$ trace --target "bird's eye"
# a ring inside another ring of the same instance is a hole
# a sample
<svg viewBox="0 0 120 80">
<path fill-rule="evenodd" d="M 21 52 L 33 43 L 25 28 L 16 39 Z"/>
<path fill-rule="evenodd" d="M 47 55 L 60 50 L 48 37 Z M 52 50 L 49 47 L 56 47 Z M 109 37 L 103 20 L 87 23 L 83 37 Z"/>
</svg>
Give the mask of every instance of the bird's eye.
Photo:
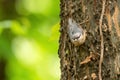
<svg viewBox="0 0 120 80">
<path fill-rule="evenodd" d="M 73 30 L 72 33 L 73 34 L 74 34 Z"/>
</svg>

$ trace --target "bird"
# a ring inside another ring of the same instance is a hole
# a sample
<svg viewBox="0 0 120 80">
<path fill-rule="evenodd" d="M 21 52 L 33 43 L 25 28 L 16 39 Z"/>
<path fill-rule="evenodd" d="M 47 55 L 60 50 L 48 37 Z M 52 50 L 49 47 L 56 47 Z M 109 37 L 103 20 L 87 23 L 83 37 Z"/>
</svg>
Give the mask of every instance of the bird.
<svg viewBox="0 0 120 80">
<path fill-rule="evenodd" d="M 69 18 L 68 21 L 68 35 L 71 41 L 75 46 L 79 46 L 83 44 L 85 42 L 86 36 L 86 31 L 83 29 L 82 28 L 79 24 L 78 26 L 78 22 L 77 24 L 76 21 L 71 18 Z"/>
</svg>

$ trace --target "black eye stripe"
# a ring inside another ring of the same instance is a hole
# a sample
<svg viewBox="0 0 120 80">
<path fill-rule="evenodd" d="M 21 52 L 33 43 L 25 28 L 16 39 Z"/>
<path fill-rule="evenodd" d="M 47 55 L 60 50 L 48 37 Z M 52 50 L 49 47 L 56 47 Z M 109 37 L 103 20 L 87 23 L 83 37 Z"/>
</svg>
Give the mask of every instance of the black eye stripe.
<svg viewBox="0 0 120 80">
<path fill-rule="evenodd" d="M 73 34 L 74 34 L 73 30 L 72 33 Z"/>
</svg>

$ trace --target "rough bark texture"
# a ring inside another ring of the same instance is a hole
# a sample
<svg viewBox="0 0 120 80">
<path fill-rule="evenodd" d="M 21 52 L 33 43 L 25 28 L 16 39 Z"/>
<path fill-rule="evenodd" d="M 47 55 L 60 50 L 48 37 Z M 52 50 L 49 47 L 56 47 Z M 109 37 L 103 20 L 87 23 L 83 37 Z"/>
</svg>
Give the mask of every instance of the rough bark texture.
<svg viewBox="0 0 120 80">
<path fill-rule="evenodd" d="M 118 0 L 106 0 L 105 5 L 105 10 L 104 15 L 102 21 L 101 30 L 102 28 L 102 35 L 100 35 L 100 19 L 102 12 L 103 8 L 102 8 L 104 0 L 61 0 L 61 5 L 60 3 L 61 10 L 60 15 L 61 21 L 60 26 L 61 24 L 60 30 L 61 34 L 60 36 L 59 47 L 59 51 L 58 51 L 60 59 L 61 69 L 61 80 L 99 80 L 100 70 L 99 66 L 100 67 L 101 47 L 103 45 L 104 50 L 103 53 L 103 61 L 101 67 L 101 72 L 102 80 L 120 80 L 120 26 L 120 1 Z M 87 32 L 87 37 L 85 42 L 83 45 L 77 46 L 77 47 L 72 44 L 69 38 L 67 33 L 68 19 L 70 17 L 71 17 L 79 24 L 81 24 L 82 28 L 86 30 Z M 101 43 L 101 37 L 103 37 L 103 44 L 102 44 Z"/>
</svg>

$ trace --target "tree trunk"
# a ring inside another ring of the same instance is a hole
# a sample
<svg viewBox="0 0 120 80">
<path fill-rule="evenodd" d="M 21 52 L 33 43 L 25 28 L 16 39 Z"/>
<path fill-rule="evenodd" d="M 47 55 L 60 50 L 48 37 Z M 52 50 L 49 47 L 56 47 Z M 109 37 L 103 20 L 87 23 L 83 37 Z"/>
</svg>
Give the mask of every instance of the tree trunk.
<svg viewBox="0 0 120 80">
<path fill-rule="evenodd" d="M 59 49 L 58 53 L 59 53 L 61 68 L 61 80 L 120 80 L 120 26 L 119 28 L 120 22 L 120 1 L 118 0 L 61 0 L 61 5 L 60 3 L 61 10 L 60 15 L 61 21 L 60 26 L 61 24 L 60 31 L 61 35 L 60 36 L 59 45 Z M 74 45 L 70 40 L 68 33 L 68 19 L 71 18 L 76 21 L 77 24 L 80 24 L 83 29 L 86 30 L 86 39 L 84 43 L 84 44 L 77 46 Z"/>
</svg>

